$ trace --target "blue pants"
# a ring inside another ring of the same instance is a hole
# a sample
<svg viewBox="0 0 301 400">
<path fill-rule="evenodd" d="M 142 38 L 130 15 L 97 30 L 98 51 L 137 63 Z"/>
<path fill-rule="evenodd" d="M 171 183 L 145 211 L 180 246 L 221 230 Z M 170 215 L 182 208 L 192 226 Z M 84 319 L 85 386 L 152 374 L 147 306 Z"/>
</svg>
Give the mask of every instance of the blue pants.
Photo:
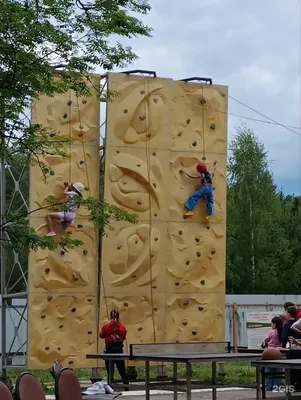
<svg viewBox="0 0 301 400">
<path fill-rule="evenodd" d="M 185 206 L 188 210 L 193 211 L 198 201 L 203 197 L 205 197 L 206 206 L 208 214 L 209 215 L 213 215 L 214 213 L 214 205 L 213 192 L 213 188 L 212 184 L 208 185 L 204 185 L 193 193 L 188 199 L 185 203 Z"/>
<path fill-rule="evenodd" d="M 281 378 L 266 378 L 266 388 L 269 392 L 270 391 L 277 389 L 281 384 Z M 281 371 L 281 369 L 275 368 L 266 368 L 265 371 L 267 373 L 280 373 Z"/>
</svg>

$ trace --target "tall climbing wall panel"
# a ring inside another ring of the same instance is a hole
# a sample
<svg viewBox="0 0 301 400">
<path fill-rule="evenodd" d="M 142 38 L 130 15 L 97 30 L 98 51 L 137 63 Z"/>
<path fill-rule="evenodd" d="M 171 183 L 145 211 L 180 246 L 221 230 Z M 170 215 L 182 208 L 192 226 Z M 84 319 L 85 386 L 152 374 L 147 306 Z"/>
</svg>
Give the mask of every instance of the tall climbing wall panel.
<svg viewBox="0 0 301 400">
<path fill-rule="evenodd" d="M 193 83 L 148 77 L 111 73 L 108 78 L 108 88 L 119 93 L 108 105 L 107 120 L 105 174 L 105 199 L 112 204 L 126 208 L 129 212 L 137 214 L 140 223 L 133 225 L 123 222 L 114 223 L 114 228 L 102 242 L 102 278 L 100 320 L 106 322 L 108 310 L 114 307 L 120 310 L 122 320 L 128 328 L 128 343 L 151 342 L 219 341 L 224 339 L 225 272 L 226 218 L 226 183 L 227 113 L 228 91 L 226 86 Z M 192 175 L 196 175 L 196 163 L 206 161 L 209 168 L 217 161 L 217 168 L 214 180 L 215 214 L 208 223 L 203 200 L 199 201 L 194 216 L 184 219 L 184 202 L 200 183 L 180 173 L 181 169 Z"/>
<path fill-rule="evenodd" d="M 98 244 L 98 236 L 93 224 L 88 219 L 88 211 L 81 206 L 77 212 L 74 223 L 67 230 L 73 239 L 80 239 L 85 244 L 65 252 L 58 248 L 53 252 L 39 249 L 30 253 L 28 280 L 29 291 L 28 310 L 28 339 L 27 360 L 29 368 L 48 368 L 57 357 L 66 366 L 78 367 L 93 366 L 86 358 L 87 353 L 96 352 L 98 332 L 97 320 Z M 32 106 L 32 121 L 48 129 L 50 138 L 72 138 L 72 144 L 65 145 L 70 156 L 67 160 L 59 156 L 45 155 L 43 162 L 51 168 L 45 184 L 41 171 L 38 166 L 31 167 L 30 180 L 30 211 L 47 204 L 47 196 L 53 195 L 60 199 L 67 200 L 63 194 L 65 187 L 64 183 L 80 181 L 86 186 L 82 196 L 90 196 L 98 198 L 99 192 L 99 131 L 100 121 L 98 92 L 99 80 L 92 78 L 92 97 L 78 98 L 71 92 L 51 98 L 42 95 Z M 46 215 L 50 210 L 43 209 L 30 215 L 30 225 L 40 233 L 47 233 Z M 53 240 L 60 241 L 62 228 L 60 222 L 55 222 L 55 229 L 58 234 Z"/>
</svg>

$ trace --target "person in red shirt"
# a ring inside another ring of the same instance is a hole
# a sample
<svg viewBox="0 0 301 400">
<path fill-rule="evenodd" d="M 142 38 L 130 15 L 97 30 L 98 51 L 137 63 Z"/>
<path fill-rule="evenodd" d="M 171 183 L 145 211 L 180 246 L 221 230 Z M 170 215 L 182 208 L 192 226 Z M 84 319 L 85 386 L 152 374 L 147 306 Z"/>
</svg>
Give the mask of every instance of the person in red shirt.
<svg viewBox="0 0 301 400">
<path fill-rule="evenodd" d="M 123 353 L 123 343 L 126 338 L 127 331 L 125 327 L 119 320 L 119 312 L 115 310 L 110 311 L 110 322 L 103 325 L 99 334 L 100 338 L 105 340 L 105 347 L 104 352 L 110 354 Z M 127 374 L 124 360 L 117 360 L 111 361 L 111 371 L 110 368 L 110 364 L 108 360 L 105 360 L 106 368 L 108 376 L 108 383 L 112 382 L 114 375 L 114 364 L 116 364 L 117 369 L 124 384 L 128 384 L 129 380 Z"/>
</svg>

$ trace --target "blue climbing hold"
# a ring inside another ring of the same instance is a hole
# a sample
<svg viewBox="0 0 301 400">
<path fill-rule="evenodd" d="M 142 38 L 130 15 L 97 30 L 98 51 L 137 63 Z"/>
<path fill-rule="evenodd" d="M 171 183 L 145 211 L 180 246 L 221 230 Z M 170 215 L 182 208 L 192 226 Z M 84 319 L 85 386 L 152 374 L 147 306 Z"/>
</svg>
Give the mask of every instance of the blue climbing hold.
<svg viewBox="0 0 301 400">
<path fill-rule="evenodd" d="M 50 170 L 50 175 L 53 175 L 51 176 L 55 175 L 55 172 L 53 170 Z"/>
</svg>

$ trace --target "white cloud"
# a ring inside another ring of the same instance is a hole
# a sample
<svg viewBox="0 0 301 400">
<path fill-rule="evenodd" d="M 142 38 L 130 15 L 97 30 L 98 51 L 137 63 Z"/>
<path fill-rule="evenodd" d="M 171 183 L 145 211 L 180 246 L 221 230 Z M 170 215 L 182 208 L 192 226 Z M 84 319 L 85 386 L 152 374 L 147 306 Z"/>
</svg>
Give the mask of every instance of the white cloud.
<svg viewBox="0 0 301 400">
<path fill-rule="evenodd" d="M 291 0 L 287 2 L 280 0 L 255 0 L 251 2 L 232 0 L 187 0 L 183 2 L 176 0 L 171 1 L 151 0 L 152 12 L 143 19 L 154 28 L 153 38 L 140 38 L 129 43 L 141 58 L 130 67 L 135 68 L 157 70 L 157 75 L 177 79 L 190 76 L 203 76 L 212 77 L 215 83 L 227 84 L 231 95 L 276 120 L 289 125 L 300 127 L 300 0 Z M 301 137 L 283 128 L 251 121 L 245 121 L 264 142 L 269 153 L 276 181 L 285 182 L 285 176 L 291 176 L 298 181 L 301 173 Z M 264 119 L 249 110 L 229 99 L 229 112 L 255 118 Z M 234 126 L 241 124 L 237 117 L 229 117 L 229 138 L 234 133 Z M 296 183 L 299 191 L 301 186 Z"/>
</svg>

